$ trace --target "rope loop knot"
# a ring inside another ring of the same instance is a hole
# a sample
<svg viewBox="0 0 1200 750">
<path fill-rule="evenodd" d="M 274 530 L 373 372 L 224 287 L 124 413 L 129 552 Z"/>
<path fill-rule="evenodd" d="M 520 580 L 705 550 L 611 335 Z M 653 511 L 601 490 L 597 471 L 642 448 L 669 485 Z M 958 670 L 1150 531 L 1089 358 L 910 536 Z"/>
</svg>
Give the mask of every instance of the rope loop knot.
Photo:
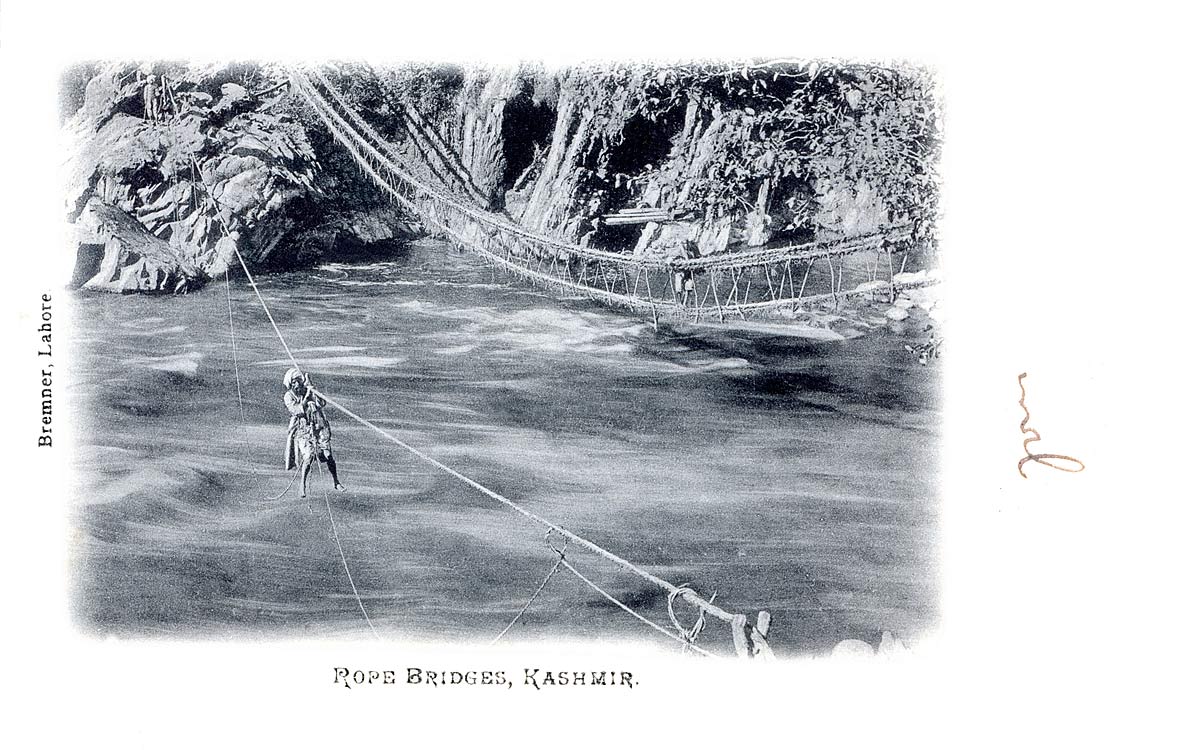
<svg viewBox="0 0 1200 750">
<path fill-rule="evenodd" d="M 565 561 L 566 552 L 571 540 L 566 534 L 559 530 L 554 528 L 548 528 L 544 536 L 544 541 L 551 551 L 552 551 L 558 556 L 559 562 Z M 555 547 L 551 539 L 552 535 L 557 534 L 562 538 L 561 547 Z"/>
<path fill-rule="evenodd" d="M 701 610 L 697 619 L 691 628 L 685 629 L 678 619 L 674 609 L 675 599 L 686 593 L 695 596 L 700 596 L 692 589 L 686 583 L 676 588 L 669 593 L 667 601 L 667 607 L 669 618 L 681 637 L 689 645 L 694 643 L 704 629 L 706 623 L 705 612 Z M 709 599 L 710 604 L 716 599 L 716 591 Z"/>
</svg>

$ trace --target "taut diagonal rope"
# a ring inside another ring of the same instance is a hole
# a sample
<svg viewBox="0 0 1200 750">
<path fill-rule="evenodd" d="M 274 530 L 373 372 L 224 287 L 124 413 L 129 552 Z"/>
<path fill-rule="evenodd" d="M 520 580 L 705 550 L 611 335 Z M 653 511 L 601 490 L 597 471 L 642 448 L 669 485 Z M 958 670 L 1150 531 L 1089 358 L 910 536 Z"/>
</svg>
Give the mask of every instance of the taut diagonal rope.
<svg viewBox="0 0 1200 750">
<path fill-rule="evenodd" d="M 348 565 L 333 516 L 327 489 L 322 489 L 333 539 L 339 553 L 343 569 L 349 582 L 360 611 L 373 636 L 378 640 L 380 637 L 374 626 L 372 621 L 366 610 Z M 320 464 L 320 460 L 314 458 L 318 468 L 319 473 L 323 473 Z"/>
<path fill-rule="evenodd" d="M 565 559 L 560 555 L 543 580 L 525 604 L 512 619 L 508 624 L 492 641 L 491 645 L 498 643 L 521 618 L 545 588 L 562 564 Z"/>
</svg>

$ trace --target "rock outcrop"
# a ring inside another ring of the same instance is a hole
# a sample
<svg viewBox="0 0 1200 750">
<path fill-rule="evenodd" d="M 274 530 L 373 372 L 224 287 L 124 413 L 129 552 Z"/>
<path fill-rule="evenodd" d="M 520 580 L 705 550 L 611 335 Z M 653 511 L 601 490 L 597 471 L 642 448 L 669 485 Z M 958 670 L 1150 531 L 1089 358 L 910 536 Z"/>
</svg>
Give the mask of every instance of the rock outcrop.
<svg viewBox="0 0 1200 750">
<path fill-rule="evenodd" d="M 504 146 L 504 123 L 509 102 L 519 95 L 521 87 L 517 73 L 508 71 L 475 71 L 465 80 L 460 105 L 462 112 L 462 160 L 474 183 L 484 194 L 493 208 L 503 206 L 505 176 L 507 161 Z"/>
<path fill-rule="evenodd" d="M 205 280 L 206 275 L 167 242 L 147 231 L 143 225 L 123 211 L 92 197 L 85 205 L 76 222 L 79 249 L 72 285 L 94 290 L 122 293 L 181 293 L 196 287 Z"/>
<path fill-rule="evenodd" d="M 116 291 L 185 291 L 224 271 L 233 260 L 235 246 L 252 266 L 289 267 L 336 252 L 416 236 L 417 228 L 356 175 L 327 140 L 317 136 L 318 125 L 288 95 L 283 72 L 251 66 L 188 66 L 162 64 L 137 66 L 111 65 L 100 68 L 87 83 L 82 104 L 66 125 L 73 151 L 67 210 L 79 233 L 79 268 L 93 267 L 97 244 L 105 247 L 97 275 L 80 282 L 89 288 Z"/>
</svg>

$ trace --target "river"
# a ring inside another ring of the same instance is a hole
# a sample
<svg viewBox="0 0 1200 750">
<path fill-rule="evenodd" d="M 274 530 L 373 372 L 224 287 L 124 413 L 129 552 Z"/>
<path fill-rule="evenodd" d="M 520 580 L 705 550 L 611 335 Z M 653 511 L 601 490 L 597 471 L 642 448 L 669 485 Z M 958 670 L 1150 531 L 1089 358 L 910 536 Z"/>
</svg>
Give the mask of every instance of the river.
<svg viewBox="0 0 1200 750">
<path fill-rule="evenodd" d="M 732 612 L 772 612 L 771 643 L 781 654 L 820 653 L 846 637 L 877 642 L 883 629 L 913 641 L 937 619 L 937 470 L 941 399 L 937 360 L 925 366 L 903 347 L 921 338 L 878 329 L 849 341 L 826 341 L 756 332 L 662 328 L 622 312 L 533 290 L 435 242 L 423 242 L 385 256 L 260 277 L 260 287 L 295 355 L 323 391 L 407 442 L 527 508 L 676 583 L 687 584 Z M 285 490 L 283 376 L 289 361 L 240 273 L 231 287 L 239 379 L 235 375 L 224 284 L 178 298 L 79 294 L 73 393 L 85 416 L 77 456 L 72 598 L 76 622 L 86 632 L 134 637 L 362 637 L 367 629 L 330 531 L 325 502 L 329 476 L 314 473 L 308 502 Z M 501 631 L 546 576 L 555 558 L 535 524 L 330 409 L 338 468 L 347 491 L 327 494 L 348 567 L 374 625 L 385 638 L 488 642 Z M 631 639 L 677 647 L 560 569 L 506 639 Z M 587 551 L 570 547 L 567 559 L 634 610 L 668 627 L 663 593 Z M 711 622 L 699 643 L 728 653 L 728 626 Z"/>
</svg>

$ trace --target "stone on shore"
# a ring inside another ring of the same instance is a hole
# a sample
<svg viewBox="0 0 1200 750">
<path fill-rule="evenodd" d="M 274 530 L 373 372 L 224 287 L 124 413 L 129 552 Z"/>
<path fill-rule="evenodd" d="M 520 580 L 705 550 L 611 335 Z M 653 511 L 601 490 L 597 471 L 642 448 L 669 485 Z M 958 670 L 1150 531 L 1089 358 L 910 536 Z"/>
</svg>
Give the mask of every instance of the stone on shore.
<svg viewBox="0 0 1200 750">
<path fill-rule="evenodd" d="M 94 198 L 85 205 L 76 224 L 79 248 L 75 274 L 77 283 L 87 289 L 120 293 L 180 293 L 188 291 L 203 282 L 204 276 L 165 241 L 154 236 L 136 220 L 117 208 Z"/>
</svg>

